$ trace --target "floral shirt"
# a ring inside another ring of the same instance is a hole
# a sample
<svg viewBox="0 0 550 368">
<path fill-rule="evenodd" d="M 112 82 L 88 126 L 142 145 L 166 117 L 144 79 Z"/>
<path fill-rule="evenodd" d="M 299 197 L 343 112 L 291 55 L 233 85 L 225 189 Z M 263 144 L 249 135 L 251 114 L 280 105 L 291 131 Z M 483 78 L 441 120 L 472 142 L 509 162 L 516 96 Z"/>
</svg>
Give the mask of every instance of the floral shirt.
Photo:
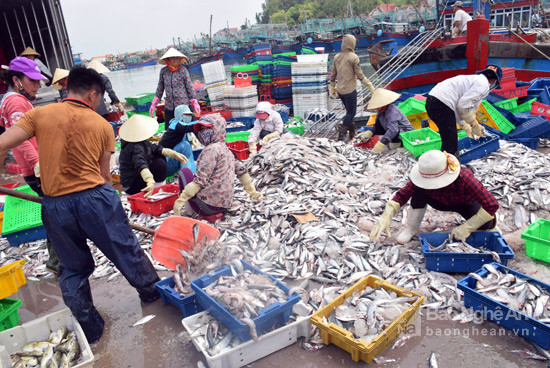
<svg viewBox="0 0 550 368">
<path fill-rule="evenodd" d="M 189 105 L 191 99 L 196 99 L 196 95 L 188 71 L 183 65 L 173 73 L 167 66 L 161 69 L 158 86 L 156 91 L 156 95 L 160 100 L 162 97 L 164 92 L 166 93 L 165 104 L 165 109 L 170 110 L 174 110 L 179 105 Z"/>
</svg>

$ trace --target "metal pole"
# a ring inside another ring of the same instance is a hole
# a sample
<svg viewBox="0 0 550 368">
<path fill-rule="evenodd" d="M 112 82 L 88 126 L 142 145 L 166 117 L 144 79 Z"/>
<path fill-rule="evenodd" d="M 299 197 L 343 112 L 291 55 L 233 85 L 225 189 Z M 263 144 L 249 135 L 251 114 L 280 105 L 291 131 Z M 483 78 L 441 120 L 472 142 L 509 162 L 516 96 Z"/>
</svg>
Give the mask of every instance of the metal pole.
<svg viewBox="0 0 550 368">
<path fill-rule="evenodd" d="M 63 33 L 63 42 L 66 48 L 65 50 L 68 56 L 67 57 L 67 69 L 69 69 L 74 64 L 72 55 L 72 51 L 69 40 L 67 31 L 61 6 L 58 0 L 56 0 L 56 5 L 58 9 L 58 14 L 60 18 L 60 23 L 62 27 Z"/>
<path fill-rule="evenodd" d="M 45 48 L 42 36 L 42 32 L 39 25 L 34 7 L 33 2 L 31 2 L 31 7 L 32 9 L 35 22 L 38 33 L 41 43 L 45 61 L 46 61 L 46 66 L 51 70 L 49 63 L 49 60 L 47 55 L 46 48 Z"/>
<path fill-rule="evenodd" d="M 57 53 L 57 49 L 56 49 L 53 38 L 47 12 L 45 7 L 44 2 L 41 2 L 43 10 L 44 17 L 46 20 L 48 30 L 50 38 L 52 45 L 52 49 L 54 50 L 54 54 L 56 61 L 56 65 L 59 65 L 59 58 Z"/>
<path fill-rule="evenodd" d="M 32 36 L 28 20 L 26 14 L 25 7 L 26 6 L 22 5 L 22 8 L 25 21 L 27 28 L 33 49 L 37 50 L 36 49 L 33 37 Z"/>
<path fill-rule="evenodd" d="M 13 10 L 15 19 L 20 33 L 21 41 L 23 45 L 23 50 L 25 47 L 25 42 L 24 38 L 20 25 L 17 15 L 15 7 Z M 18 53 L 15 54 L 18 55 Z"/>
<path fill-rule="evenodd" d="M 49 0 L 50 9 L 54 23 L 55 28 L 58 41 L 58 47 L 60 47 L 61 55 L 62 60 L 64 65 L 67 61 L 67 56 L 64 43 L 64 40 L 60 39 L 59 34 L 60 36 L 62 30 L 60 24 L 59 18 L 59 14 L 57 13 L 55 4 L 53 0 Z M 61 66 L 62 65 L 58 63 L 57 67 Z"/>
<path fill-rule="evenodd" d="M 17 56 L 17 52 L 15 47 L 13 37 L 11 33 L 11 32 L 5 12 L 3 12 L 4 17 L 7 30 L 8 30 L 9 35 L 13 50 L 15 56 Z"/>
</svg>

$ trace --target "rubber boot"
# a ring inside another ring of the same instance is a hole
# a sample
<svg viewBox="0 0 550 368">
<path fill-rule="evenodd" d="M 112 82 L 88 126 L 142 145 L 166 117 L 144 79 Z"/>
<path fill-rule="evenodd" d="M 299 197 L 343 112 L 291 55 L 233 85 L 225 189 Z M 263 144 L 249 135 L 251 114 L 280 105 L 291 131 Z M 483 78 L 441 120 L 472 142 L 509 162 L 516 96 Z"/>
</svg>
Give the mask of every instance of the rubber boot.
<svg viewBox="0 0 550 368">
<path fill-rule="evenodd" d="M 356 132 L 355 127 L 352 122 L 347 128 L 348 128 L 349 140 L 352 140 L 355 136 Z"/>
<path fill-rule="evenodd" d="M 414 236 L 418 234 L 420 225 L 423 219 L 424 215 L 426 211 L 426 207 L 418 209 L 413 209 L 407 218 L 406 228 L 397 236 L 396 241 L 400 244 L 404 244 L 410 241 Z"/>
<path fill-rule="evenodd" d="M 345 137 L 346 133 L 347 130 L 345 126 L 341 124 L 340 124 L 336 127 L 338 134 L 337 140 L 340 141 L 345 141 Z"/>
<path fill-rule="evenodd" d="M 59 261 L 51 243 L 51 242 L 48 237 L 46 243 L 49 256 L 49 258 L 47 262 L 46 263 L 46 270 L 55 274 L 57 274 Z"/>
<path fill-rule="evenodd" d="M 389 148 L 390 150 L 394 150 L 400 148 L 402 146 L 400 142 L 390 142 L 389 144 Z"/>
</svg>

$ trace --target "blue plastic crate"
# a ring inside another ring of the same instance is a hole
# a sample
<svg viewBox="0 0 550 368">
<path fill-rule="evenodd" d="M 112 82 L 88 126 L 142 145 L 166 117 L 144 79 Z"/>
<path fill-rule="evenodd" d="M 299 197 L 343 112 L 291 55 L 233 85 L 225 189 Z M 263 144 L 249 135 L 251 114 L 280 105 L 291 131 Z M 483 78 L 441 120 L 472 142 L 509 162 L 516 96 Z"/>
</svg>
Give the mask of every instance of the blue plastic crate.
<svg viewBox="0 0 550 368">
<path fill-rule="evenodd" d="M 419 234 L 422 252 L 426 261 L 426 268 L 431 271 L 448 272 L 460 272 L 464 273 L 473 272 L 481 268 L 484 264 L 494 262 L 493 258 L 490 254 L 484 253 L 468 253 L 436 252 L 430 251 L 428 244 L 435 247 L 441 244 L 449 237 L 449 233 L 428 233 L 424 234 Z M 474 247 L 478 248 L 482 246 L 490 250 L 497 252 L 501 260 L 502 264 L 507 265 L 508 260 L 513 259 L 514 255 L 513 251 L 499 232 L 493 231 L 485 232 L 474 232 L 467 238 L 466 242 Z"/>
<path fill-rule="evenodd" d="M 150 102 L 148 103 L 147 103 L 139 105 L 134 105 L 134 108 L 135 112 L 144 112 L 149 111 L 149 110 L 151 106 L 151 102 Z"/>
<path fill-rule="evenodd" d="M 487 132 L 494 136 L 499 137 L 499 139 L 507 140 L 508 138 L 508 134 L 502 132 L 492 127 L 482 124 L 486 131 Z"/>
<path fill-rule="evenodd" d="M 254 123 L 256 119 L 255 115 L 254 117 L 246 117 L 232 118 L 226 119 L 227 124 L 228 123 L 235 122 L 241 122 L 245 124 L 244 126 L 239 127 L 227 128 L 226 131 L 228 133 L 245 131 L 251 129 L 254 125 Z"/>
<path fill-rule="evenodd" d="M 508 98 L 497 94 L 493 92 L 490 92 L 488 96 L 487 95 L 486 100 L 492 104 L 508 99 Z"/>
<path fill-rule="evenodd" d="M 475 288 L 477 281 L 473 276 L 468 276 L 459 281 L 457 287 L 464 292 L 464 302 L 465 306 L 479 312 L 486 318 L 538 345 L 545 349 L 550 349 L 550 325 L 538 321 L 503 304 L 498 302 L 491 298 L 476 291 Z M 529 280 L 538 286 L 550 293 L 550 285 L 544 283 L 500 264 L 496 263 L 491 263 L 498 271 L 512 274 L 517 277 Z M 485 278 L 489 271 L 483 268 L 474 273 Z"/>
<path fill-rule="evenodd" d="M 203 311 L 204 309 L 197 302 L 195 294 L 193 294 L 187 297 L 184 297 L 174 290 L 175 285 L 174 276 L 164 279 L 156 283 L 155 284 L 155 288 L 159 293 L 161 297 L 163 304 L 172 304 L 181 311 L 184 317 L 187 317 Z"/>
<path fill-rule="evenodd" d="M 461 164 L 465 164 L 471 161 L 485 156 L 492 152 L 497 151 L 500 147 L 499 138 L 494 136 L 485 137 L 478 139 L 478 140 L 466 137 L 462 139 L 458 142 L 458 149 L 460 153 L 460 160 Z M 464 152 L 460 151 L 467 150 Z"/>
<path fill-rule="evenodd" d="M 533 116 L 527 121 L 523 123 L 515 129 L 509 134 L 510 139 L 521 138 L 531 138 L 540 137 L 550 132 L 550 121 L 546 120 L 541 116 Z"/>
<path fill-rule="evenodd" d="M 522 144 L 532 149 L 536 149 L 540 140 L 540 138 L 536 137 L 538 138 L 520 138 L 510 139 L 510 141 L 511 141 Z"/>
<path fill-rule="evenodd" d="M 43 225 L 15 232 L 8 234 L 2 234 L 2 236 L 6 238 L 11 246 L 17 246 L 21 244 L 47 238 L 45 227 Z"/>
<path fill-rule="evenodd" d="M 199 304 L 206 309 L 227 328 L 243 342 L 247 341 L 251 339 L 249 327 L 234 316 L 214 299 L 206 293 L 203 289 L 215 281 L 221 276 L 226 276 L 231 275 L 230 266 L 224 266 L 216 271 L 212 274 L 207 274 L 192 281 L 191 284 L 197 298 Z M 259 312 L 259 316 L 253 319 L 258 336 L 262 333 L 278 323 L 284 324 L 289 321 L 292 310 L 292 306 L 300 301 L 300 297 L 297 293 L 293 293 L 284 303 L 278 302 L 271 305 Z M 285 285 L 274 277 L 269 275 L 270 279 L 276 282 L 277 287 L 287 294 L 290 289 Z M 260 274 L 265 274 L 242 259 L 241 261 L 245 270 L 250 270 L 255 273 Z"/>
<path fill-rule="evenodd" d="M 493 105 L 494 108 L 500 113 L 511 123 L 515 126 L 518 126 L 525 120 L 521 119 L 521 116 L 517 116 L 513 113 L 506 109 Z"/>
<path fill-rule="evenodd" d="M 289 113 L 286 111 L 278 111 L 281 117 L 283 122 L 287 122 L 289 119 Z"/>
<path fill-rule="evenodd" d="M 193 155 L 195 162 L 198 159 L 200 154 L 202 153 L 203 149 L 196 149 L 198 150 L 193 150 Z"/>
<path fill-rule="evenodd" d="M 408 92 L 402 92 L 400 97 L 395 101 L 396 102 L 391 103 L 397 106 L 399 103 L 403 102 L 409 98 L 415 96 L 415 94 Z"/>
</svg>

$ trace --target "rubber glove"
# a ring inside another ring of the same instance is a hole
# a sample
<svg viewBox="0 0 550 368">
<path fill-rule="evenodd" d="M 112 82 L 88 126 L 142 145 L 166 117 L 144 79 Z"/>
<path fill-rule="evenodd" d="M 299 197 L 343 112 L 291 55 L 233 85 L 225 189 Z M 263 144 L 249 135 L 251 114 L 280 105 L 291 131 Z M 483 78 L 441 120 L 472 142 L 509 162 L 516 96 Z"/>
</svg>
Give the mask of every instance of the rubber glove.
<svg viewBox="0 0 550 368">
<path fill-rule="evenodd" d="M 264 145 L 268 143 L 271 140 L 280 136 L 280 132 L 279 131 L 275 131 L 267 135 L 263 138 L 262 143 Z"/>
<path fill-rule="evenodd" d="M 454 27 L 452 30 L 452 35 L 451 33 L 452 38 L 453 38 L 460 34 L 460 29 L 458 27 Z"/>
<path fill-rule="evenodd" d="M 200 189 L 200 186 L 194 182 L 189 182 L 184 188 L 179 197 L 175 202 L 173 207 L 174 215 L 179 216 L 181 215 L 181 210 L 187 201 L 195 196 Z"/>
<path fill-rule="evenodd" d="M 257 147 L 256 142 L 248 142 L 249 146 L 249 157 L 251 157 L 257 154 Z"/>
<path fill-rule="evenodd" d="M 361 83 L 367 87 L 370 91 L 371 94 L 373 94 L 375 90 L 374 86 L 373 85 L 370 81 L 370 80 L 365 77 L 362 81 L 361 79 Z"/>
<path fill-rule="evenodd" d="M 383 150 L 387 146 L 379 141 L 378 141 L 375 145 L 371 151 L 374 154 L 380 154 Z"/>
<path fill-rule="evenodd" d="M 125 111 L 125 110 L 121 102 L 118 102 L 114 104 L 119 110 L 120 112 L 124 113 Z"/>
<path fill-rule="evenodd" d="M 465 241 L 470 235 L 474 231 L 489 221 L 493 220 L 494 216 L 491 215 L 482 208 L 480 208 L 476 214 L 469 219 L 463 224 L 454 228 L 451 233 L 450 237 L 461 241 Z"/>
<path fill-rule="evenodd" d="M 338 94 L 337 89 L 336 91 L 336 86 L 335 82 L 331 82 L 330 85 L 330 94 L 333 98 L 337 99 L 339 97 Z"/>
<path fill-rule="evenodd" d="M 264 197 L 261 193 L 257 192 L 252 182 L 250 175 L 247 172 L 239 177 L 239 179 L 245 190 L 249 195 L 251 199 L 256 200 L 260 200 Z"/>
<path fill-rule="evenodd" d="M 472 127 L 468 124 L 464 124 L 462 127 L 462 128 L 466 133 L 468 138 L 473 138 L 472 129 Z"/>
<path fill-rule="evenodd" d="M 397 212 L 400 208 L 400 204 L 392 200 L 387 202 L 384 213 L 381 216 L 378 222 L 371 231 L 370 236 L 371 240 L 378 240 L 383 232 L 386 231 L 387 237 L 391 239 L 390 227 L 391 221 L 393 217 Z"/>
<path fill-rule="evenodd" d="M 356 138 L 357 139 L 362 142 L 363 142 L 373 137 L 373 133 L 371 130 L 367 130 L 367 131 L 362 132 L 357 135 Z"/>
<path fill-rule="evenodd" d="M 186 156 L 180 153 L 170 149 L 164 148 L 162 150 L 162 154 L 163 156 L 175 159 L 179 161 L 184 165 L 186 164 L 188 160 Z"/>
<path fill-rule="evenodd" d="M 147 168 L 141 170 L 140 174 L 143 180 L 146 184 L 146 187 L 141 192 L 145 192 L 144 197 L 148 197 L 152 194 L 154 190 L 155 182 L 153 175 L 149 169 Z"/>
<path fill-rule="evenodd" d="M 154 117 L 155 110 L 157 106 L 160 102 L 160 98 L 159 98 L 155 96 L 151 104 L 149 111 L 150 116 L 154 118 L 155 116 Z"/>
<path fill-rule="evenodd" d="M 466 113 L 462 115 L 461 114 L 461 119 L 464 120 L 465 123 L 473 127 L 474 124 L 477 123 L 477 120 L 474 112 L 469 112 L 471 113 Z"/>
<path fill-rule="evenodd" d="M 190 102 L 193 107 L 193 108 L 195 112 L 196 116 L 200 116 L 201 111 L 200 106 L 200 105 L 197 100 L 198 99 L 191 99 Z"/>
<path fill-rule="evenodd" d="M 476 121 L 476 123 L 474 124 L 472 124 L 472 130 L 474 137 L 474 139 L 478 139 L 487 136 L 486 132 L 483 126 Z"/>
<path fill-rule="evenodd" d="M 40 170 L 39 163 L 38 161 L 34 167 L 34 172 L 36 177 L 39 178 L 40 178 Z"/>
</svg>

